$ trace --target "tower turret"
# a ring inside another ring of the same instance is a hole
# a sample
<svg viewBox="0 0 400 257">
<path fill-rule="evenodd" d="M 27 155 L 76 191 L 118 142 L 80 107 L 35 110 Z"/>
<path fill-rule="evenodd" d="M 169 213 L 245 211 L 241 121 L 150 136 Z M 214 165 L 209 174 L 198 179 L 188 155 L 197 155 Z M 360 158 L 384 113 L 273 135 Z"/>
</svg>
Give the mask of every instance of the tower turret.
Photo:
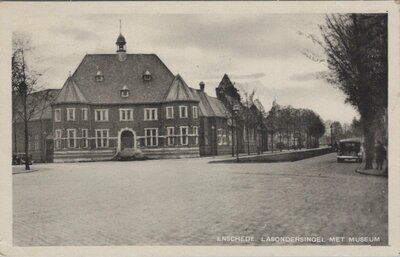
<svg viewBox="0 0 400 257">
<path fill-rule="evenodd" d="M 121 19 L 120 21 L 120 33 L 118 37 L 116 43 L 117 51 L 117 56 L 120 61 L 124 61 L 126 58 L 126 41 L 124 36 L 122 35 L 121 30 Z"/>
</svg>

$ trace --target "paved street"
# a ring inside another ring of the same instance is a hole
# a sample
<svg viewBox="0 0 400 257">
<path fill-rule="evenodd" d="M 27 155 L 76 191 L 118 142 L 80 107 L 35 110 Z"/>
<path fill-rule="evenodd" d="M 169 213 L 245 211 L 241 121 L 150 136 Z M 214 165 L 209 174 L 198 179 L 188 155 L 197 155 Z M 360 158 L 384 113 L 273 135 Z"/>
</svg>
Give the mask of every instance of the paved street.
<svg viewBox="0 0 400 257">
<path fill-rule="evenodd" d="M 329 154 L 300 161 L 289 163 L 207 164 L 210 158 L 198 159 L 146 161 L 136 162 L 110 162 L 55 164 L 34 164 L 35 172 L 13 175 L 14 195 L 14 244 L 19 246 L 38 245 L 227 245 L 234 244 L 269 245 L 290 243 L 262 242 L 261 237 L 298 236 L 312 236 L 325 238 L 324 244 L 336 244 L 331 242 L 326 242 L 327 238 L 336 236 L 353 237 L 379 237 L 379 241 L 370 244 L 387 245 L 387 178 L 359 174 L 353 171 L 361 164 L 353 163 L 336 163 L 335 154 Z M 226 236 L 254 236 L 255 242 L 226 242 L 220 239 Z M 356 244 L 345 240 L 342 244 Z"/>
</svg>

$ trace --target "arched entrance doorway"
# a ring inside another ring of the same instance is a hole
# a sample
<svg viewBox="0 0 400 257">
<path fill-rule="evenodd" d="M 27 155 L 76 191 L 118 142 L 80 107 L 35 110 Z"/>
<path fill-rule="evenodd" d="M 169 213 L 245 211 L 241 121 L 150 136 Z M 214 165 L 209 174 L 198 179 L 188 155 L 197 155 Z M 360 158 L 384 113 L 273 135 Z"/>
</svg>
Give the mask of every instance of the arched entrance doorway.
<svg viewBox="0 0 400 257">
<path fill-rule="evenodd" d="M 135 146 L 135 140 L 133 132 L 129 130 L 123 130 L 120 136 L 120 149 L 121 151 L 126 148 L 134 148 Z"/>
</svg>

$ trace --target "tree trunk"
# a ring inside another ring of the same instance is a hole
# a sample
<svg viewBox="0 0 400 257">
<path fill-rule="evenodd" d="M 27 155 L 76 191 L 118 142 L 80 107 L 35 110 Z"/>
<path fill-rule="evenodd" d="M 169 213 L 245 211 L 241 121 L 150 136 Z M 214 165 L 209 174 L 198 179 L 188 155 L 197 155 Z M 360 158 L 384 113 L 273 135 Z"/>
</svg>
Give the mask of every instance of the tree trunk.
<svg viewBox="0 0 400 257">
<path fill-rule="evenodd" d="M 250 143 L 249 141 L 250 139 L 249 130 L 250 132 L 249 127 L 247 123 L 246 133 L 247 141 L 247 151 L 249 156 L 250 154 Z"/>
<path fill-rule="evenodd" d="M 272 133 L 271 136 L 271 144 L 272 152 L 274 152 L 274 133 Z"/>
<path fill-rule="evenodd" d="M 369 118 L 370 119 L 363 118 L 363 131 L 364 135 L 365 155 L 365 169 L 372 169 L 373 167 L 374 153 L 375 136 L 374 125 L 373 119 Z"/>
<path fill-rule="evenodd" d="M 24 106 L 24 127 L 25 149 L 25 170 L 30 170 L 29 159 L 29 150 L 28 148 L 29 144 L 28 127 L 27 109 L 26 96 L 26 94 L 25 94 L 23 102 Z"/>
<path fill-rule="evenodd" d="M 14 149 L 14 150 L 15 155 L 18 151 L 17 146 L 17 142 L 16 127 L 16 122 L 14 119 L 13 124 L 13 133 Z"/>
<path fill-rule="evenodd" d="M 235 138 L 234 127 L 232 123 L 231 139 L 232 149 L 232 157 L 234 157 L 235 147 Z"/>
<path fill-rule="evenodd" d="M 289 152 L 290 149 L 290 141 L 289 134 L 289 130 L 288 128 L 286 133 L 287 139 L 287 146 Z"/>
</svg>

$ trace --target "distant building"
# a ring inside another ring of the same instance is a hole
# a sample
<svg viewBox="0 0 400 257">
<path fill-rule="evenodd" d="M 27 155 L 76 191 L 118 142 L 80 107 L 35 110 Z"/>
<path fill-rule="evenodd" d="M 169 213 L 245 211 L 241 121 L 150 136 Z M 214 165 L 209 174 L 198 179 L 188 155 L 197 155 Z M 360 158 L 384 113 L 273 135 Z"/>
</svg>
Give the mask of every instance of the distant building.
<svg viewBox="0 0 400 257">
<path fill-rule="evenodd" d="M 34 162 L 53 162 L 53 127 L 51 103 L 57 95 L 60 90 L 58 89 L 48 89 L 35 92 L 27 96 L 38 101 L 35 105 L 35 111 L 30 109 L 32 113 L 28 123 L 28 149 L 30 154 L 32 154 L 32 158 Z M 19 153 L 25 153 L 25 144 L 24 135 L 25 127 L 21 116 L 15 112 L 13 113 L 12 132 L 12 150 L 14 154 Z M 14 98 L 13 101 L 16 101 L 16 104 L 19 104 L 17 99 Z M 15 108 L 20 108 L 19 105 Z"/>
<path fill-rule="evenodd" d="M 247 107 L 243 103 L 241 96 L 238 90 L 234 85 L 226 73 L 216 89 L 216 93 L 217 97 L 224 105 L 228 115 L 228 125 L 229 129 L 227 132 L 229 138 L 233 138 L 232 148 L 235 148 L 238 143 L 239 152 L 251 152 L 251 153 L 264 151 L 268 151 L 268 134 L 266 124 L 265 124 L 263 115 L 259 109 L 253 104 Z M 239 110 L 239 117 L 235 117 L 234 110 L 234 106 L 238 106 Z M 238 140 L 235 140 L 237 136 Z"/>
</svg>

